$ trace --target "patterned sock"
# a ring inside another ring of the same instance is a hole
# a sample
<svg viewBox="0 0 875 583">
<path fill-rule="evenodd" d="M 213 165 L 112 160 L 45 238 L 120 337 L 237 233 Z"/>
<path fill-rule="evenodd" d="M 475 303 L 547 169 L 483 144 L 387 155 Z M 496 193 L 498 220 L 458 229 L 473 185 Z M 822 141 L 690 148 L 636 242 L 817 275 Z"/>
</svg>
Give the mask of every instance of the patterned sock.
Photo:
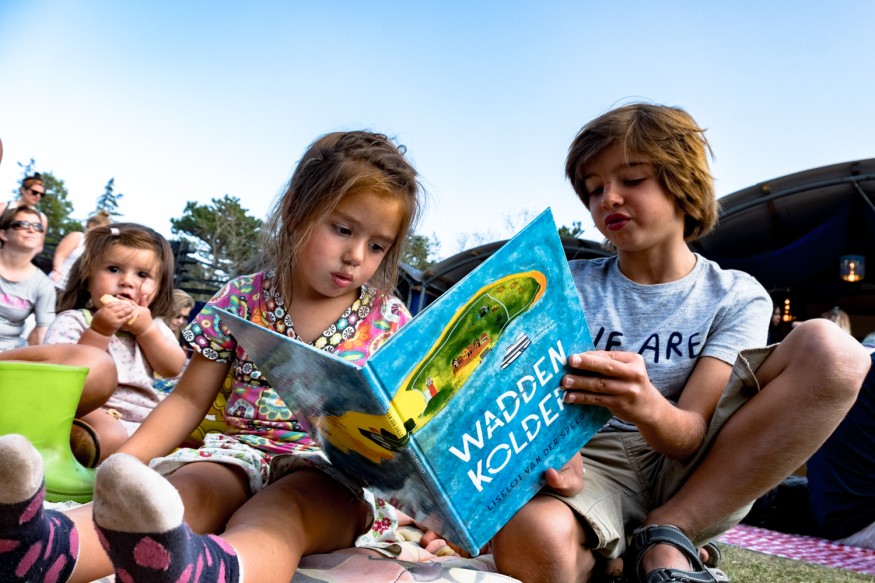
<svg viewBox="0 0 875 583">
<path fill-rule="evenodd" d="M 46 583 L 57 583 L 67 581 L 75 565 L 79 547 L 78 533 L 72 521 L 62 513 L 43 509 L 45 491 L 42 475 L 42 458 L 25 437 L 11 434 L 0 437 L 0 465 L 3 469 L 0 479 L 0 576 L 4 582 L 42 581 Z"/>
<path fill-rule="evenodd" d="M 194 534 L 182 521 L 183 511 L 182 502 L 176 489 L 159 475 L 132 457 L 124 454 L 117 454 L 110 457 L 98 467 L 95 482 L 94 517 L 101 543 L 111 559 L 120 583 L 236 583 L 241 579 L 236 552 L 219 536 Z"/>
</svg>

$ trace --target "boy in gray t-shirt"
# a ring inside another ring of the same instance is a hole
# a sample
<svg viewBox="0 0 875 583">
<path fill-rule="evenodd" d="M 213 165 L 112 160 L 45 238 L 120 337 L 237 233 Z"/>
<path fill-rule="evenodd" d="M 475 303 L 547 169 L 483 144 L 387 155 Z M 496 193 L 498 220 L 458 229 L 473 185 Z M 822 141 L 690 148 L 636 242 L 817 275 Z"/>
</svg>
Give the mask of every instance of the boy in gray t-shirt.
<svg viewBox="0 0 875 583">
<path fill-rule="evenodd" d="M 527 582 L 588 580 L 601 570 L 623 570 L 631 581 L 717 581 L 723 573 L 705 567 L 695 548 L 739 522 L 751 502 L 802 464 L 835 428 L 855 399 L 869 364 L 867 354 L 854 339 L 826 320 L 811 320 L 796 328 L 780 345 L 765 347 L 771 308 L 769 295 L 750 275 L 728 271 L 692 252 L 686 244 L 713 229 L 718 209 L 707 159 L 709 147 L 702 130 L 684 110 L 649 104 L 633 104 L 610 111 L 586 125 L 571 144 L 565 172 L 600 231 L 617 252 L 616 257 L 570 264 L 595 344 L 595 351 L 569 356 L 569 366 L 583 372 L 562 378 L 567 402 L 606 406 L 615 416 L 564 469 L 547 471 L 547 489 L 519 511 L 491 543 L 498 570 Z"/>
</svg>

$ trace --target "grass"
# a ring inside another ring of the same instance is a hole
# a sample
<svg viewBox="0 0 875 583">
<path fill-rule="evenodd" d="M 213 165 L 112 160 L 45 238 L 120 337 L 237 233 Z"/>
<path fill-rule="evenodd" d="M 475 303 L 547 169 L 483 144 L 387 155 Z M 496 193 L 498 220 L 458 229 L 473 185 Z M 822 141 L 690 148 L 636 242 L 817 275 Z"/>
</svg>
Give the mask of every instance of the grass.
<svg viewBox="0 0 875 583">
<path fill-rule="evenodd" d="M 875 581 L 875 576 L 821 566 L 764 554 L 725 544 L 720 544 L 723 555 L 720 567 L 734 583 L 770 583 L 774 582 L 803 583 L 828 583 L 871 582 Z"/>
<path fill-rule="evenodd" d="M 873 583 L 875 576 L 802 562 L 764 554 L 725 544 L 719 543 L 722 554 L 720 567 L 734 583 Z M 600 578 L 598 583 L 625 583 L 629 580 L 622 577 Z"/>
</svg>

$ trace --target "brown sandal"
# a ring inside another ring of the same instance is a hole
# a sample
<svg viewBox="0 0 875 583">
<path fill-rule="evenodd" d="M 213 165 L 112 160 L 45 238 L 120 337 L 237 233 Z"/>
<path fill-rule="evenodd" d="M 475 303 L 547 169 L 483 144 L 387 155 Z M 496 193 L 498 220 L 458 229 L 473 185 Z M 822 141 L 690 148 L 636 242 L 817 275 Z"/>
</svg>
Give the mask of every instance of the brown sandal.
<svg viewBox="0 0 875 583">
<path fill-rule="evenodd" d="M 70 436 L 70 445 L 73 455 L 80 464 L 88 468 L 94 468 L 98 465 L 100 458 L 100 448 L 99 439 L 95 430 L 87 423 L 79 419 L 74 419 Z"/>
</svg>

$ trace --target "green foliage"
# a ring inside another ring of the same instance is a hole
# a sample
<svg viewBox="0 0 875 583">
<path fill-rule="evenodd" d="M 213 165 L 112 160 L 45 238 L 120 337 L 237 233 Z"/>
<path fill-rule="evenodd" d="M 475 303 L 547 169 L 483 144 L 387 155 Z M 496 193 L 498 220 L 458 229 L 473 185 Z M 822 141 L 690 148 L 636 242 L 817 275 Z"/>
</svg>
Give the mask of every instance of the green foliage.
<svg viewBox="0 0 875 583">
<path fill-rule="evenodd" d="M 570 227 L 563 225 L 558 228 L 558 232 L 561 237 L 569 237 L 576 238 L 584 232 L 581 221 L 574 221 Z"/>
<path fill-rule="evenodd" d="M 35 162 L 32 157 L 27 164 L 22 164 L 21 162 L 17 162 L 17 164 L 21 170 L 21 176 L 17 184 L 11 191 L 13 195 L 13 199 L 18 197 L 20 193 L 19 192 L 20 186 L 24 179 L 34 173 Z"/>
<path fill-rule="evenodd" d="M 435 234 L 430 237 L 412 233 L 408 233 L 402 251 L 400 260 L 416 270 L 424 271 L 434 264 L 433 258 L 440 248 L 440 243 Z"/>
<path fill-rule="evenodd" d="M 46 246 L 54 246 L 68 233 L 72 231 L 82 231 L 83 227 L 80 221 L 74 219 L 70 216 L 73 211 L 73 204 L 68 198 L 68 192 L 63 180 L 56 178 L 51 172 L 43 172 L 42 175 L 48 195 L 39 202 L 39 209 L 47 216 L 49 229 L 46 238 Z"/>
<path fill-rule="evenodd" d="M 119 217 L 122 213 L 118 212 L 119 202 L 123 197 L 123 193 L 114 193 L 114 176 L 106 184 L 104 193 L 97 199 L 97 205 L 95 210 L 95 214 L 102 210 L 107 212 L 112 217 Z"/>
<path fill-rule="evenodd" d="M 259 252 L 258 240 L 263 221 L 249 215 L 247 210 L 240 205 L 239 199 L 226 194 L 222 199 L 213 199 L 209 205 L 191 201 L 187 203 L 182 217 L 171 219 L 171 229 L 174 234 L 179 235 L 193 244 L 195 252 L 204 264 L 203 278 L 209 280 L 223 281 L 239 273 L 242 268 L 256 258 Z"/>
</svg>

